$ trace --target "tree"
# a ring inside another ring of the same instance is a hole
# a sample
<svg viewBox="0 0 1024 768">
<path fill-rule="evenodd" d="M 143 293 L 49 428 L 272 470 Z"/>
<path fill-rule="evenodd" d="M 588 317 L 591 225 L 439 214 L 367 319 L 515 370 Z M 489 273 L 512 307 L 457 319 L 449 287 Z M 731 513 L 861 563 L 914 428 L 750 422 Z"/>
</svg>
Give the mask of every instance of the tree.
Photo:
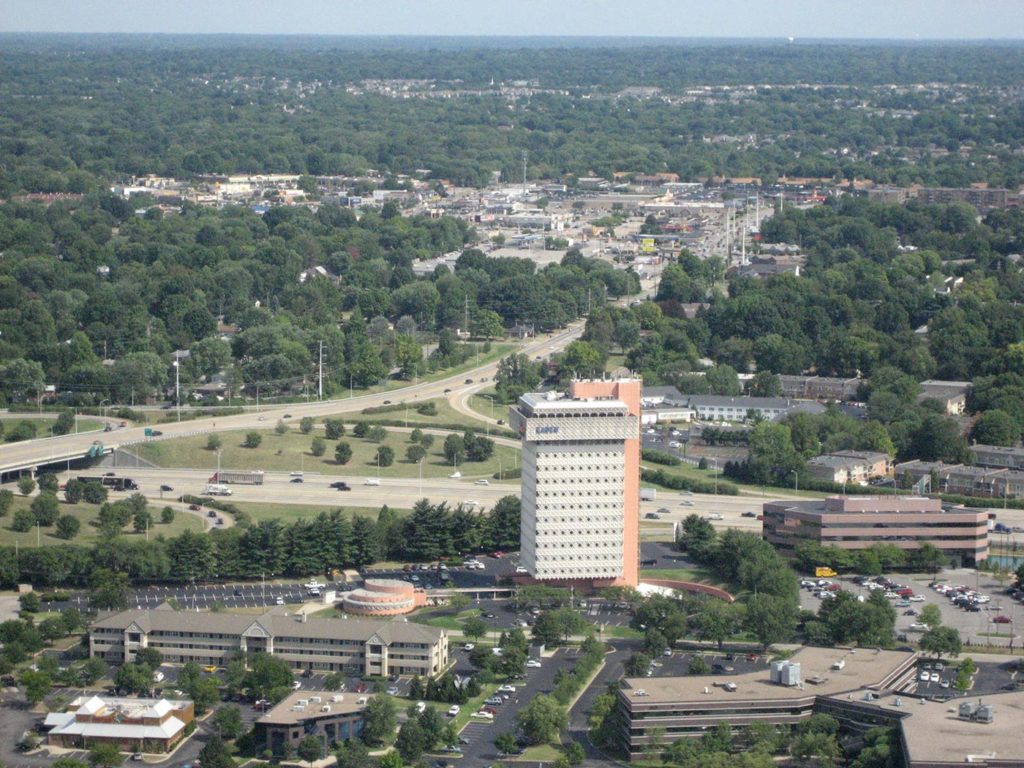
<svg viewBox="0 0 1024 768">
<path fill-rule="evenodd" d="M 213 723 L 216 730 L 223 739 L 230 740 L 234 740 L 243 733 L 244 726 L 239 708 L 234 706 L 225 706 L 218 709 L 213 716 Z"/>
<path fill-rule="evenodd" d="M 6 516 L 8 513 L 13 503 L 14 495 L 12 491 L 8 489 L 0 489 L 0 517 Z"/>
<path fill-rule="evenodd" d="M 280 419 L 276 423 L 274 429 L 275 434 L 279 436 L 283 436 L 289 432 L 289 428 L 287 424 L 284 420 Z"/>
<path fill-rule="evenodd" d="M 258 448 L 262 442 L 262 436 L 259 432 L 251 431 L 246 434 L 243 445 L 244 447 L 252 449 Z"/>
<path fill-rule="evenodd" d="M 319 436 L 315 436 L 312 438 L 310 452 L 315 457 L 322 457 L 326 452 L 326 442 L 324 438 Z"/>
<path fill-rule="evenodd" d="M 942 626 L 942 621 L 941 612 L 938 606 L 933 604 L 928 604 L 922 607 L 919 617 L 919 622 L 928 626 L 929 628 L 934 629 Z"/>
<path fill-rule="evenodd" d="M 209 738 L 199 754 L 199 761 L 203 768 L 233 768 L 234 762 L 227 746 L 221 737 L 216 734 L 212 734 Z"/>
<path fill-rule="evenodd" d="M 293 672 L 287 663 L 278 657 L 263 653 L 257 653 L 252 656 L 249 670 L 244 679 L 244 686 L 255 699 L 266 698 L 271 699 L 275 697 L 275 693 L 279 693 L 289 690 L 293 682 Z"/>
<path fill-rule="evenodd" d="M 102 504 L 108 499 L 108 492 L 107 488 L 97 481 L 86 481 L 83 486 L 82 497 L 85 502 L 92 504 Z"/>
<path fill-rule="evenodd" d="M 118 689 L 141 695 L 147 694 L 153 688 L 152 671 L 148 666 L 136 663 L 129 663 L 121 666 L 115 674 L 113 681 Z"/>
<path fill-rule="evenodd" d="M 77 536 L 81 525 L 79 520 L 70 514 L 66 514 L 59 517 L 56 522 L 55 536 L 65 540 L 70 540 Z"/>
<path fill-rule="evenodd" d="M 748 600 L 744 625 L 758 640 L 765 649 L 775 643 L 790 639 L 795 631 L 795 607 L 791 601 L 774 595 L 761 593 L 754 595 Z"/>
<path fill-rule="evenodd" d="M 305 416 L 300 419 L 300 433 L 309 435 L 313 430 L 315 421 L 314 421 L 313 417 Z"/>
<path fill-rule="evenodd" d="M 540 366 L 529 359 L 525 354 L 517 353 L 504 358 L 499 362 L 495 378 L 495 387 L 499 400 L 506 403 L 515 402 L 522 394 L 536 389 L 541 380 Z"/>
<path fill-rule="evenodd" d="M 820 768 L 830 768 L 835 765 L 840 753 L 840 748 L 835 735 L 827 733 L 810 731 L 797 736 L 791 748 L 793 755 L 805 765 L 816 765 Z"/>
<path fill-rule="evenodd" d="M 60 512 L 58 499 L 52 492 L 42 492 L 31 502 L 30 509 L 38 525 L 46 527 L 51 526 L 56 522 Z"/>
<path fill-rule="evenodd" d="M 737 630 L 740 625 L 742 618 L 741 608 L 735 604 L 729 604 L 719 600 L 713 599 L 706 601 L 696 617 L 696 627 L 698 635 L 703 639 L 715 641 L 721 651 L 725 640 L 729 639 Z"/>
<path fill-rule="evenodd" d="M 122 764 L 123 760 L 123 756 L 114 744 L 106 743 L 99 743 L 92 746 L 89 751 L 88 761 L 92 768 L 116 768 Z"/>
<path fill-rule="evenodd" d="M 485 621 L 478 617 L 471 617 L 466 619 L 462 623 L 462 632 L 464 636 L 470 639 L 477 639 L 486 636 L 488 630 L 488 626 Z"/>
<path fill-rule="evenodd" d="M 750 385 L 750 395 L 757 397 L 778 397 L 781 393 L 781 385 L 778 376 L 769 371 L 759 371 L 752 379 Z"/>
<path fill-rule="evenodd" d="M 223 444 L 222 438 L 216 433 L 208 434 L 206 446 L 207 450 L 214 452 L 220 450 Z"/>
<path fill-rule="evenodd" d="M 465 459 L 465 445 L 463 437 L 455 434 L 451 434 L 446 437 L 443 448 L 444 454 L 447 462 L 454 466 Z"/>
<path fill-rule="evenodd" d="M 935 655 L 940 658 L 944 655 L 953 656 L 959 655 L 962 648 L 962 642 L 958 630 L 951 627 L 944 627 L 940 626 L 928 630 L 922 636 L 919 643 L 921 650 Z"/>
<path fill-rule="evenodd" d="M 396 741 L 395 746 L 405 763 L 414 763 L 422 754 L 426 748 L 426 737 L 417 718 L 409 718 L 400 728 Z"/>
<path fill-rule="evenodd" d="M 794 471 L 802 470 L 803 462 L 793 446 L 790 429 L 786 424 L 767 422 L 761 422 L 754 427 L 749 436 L 749 456 L 747 468 L 751 481 L 760 484 L 767 484 L 776 479 L 786 483 Z"/>
<path fill-rule="evenodd" d="M 397 709 L 392 698 L 383 694 L 379 694 L 372 697 L 368 703 L 365 711 L 362 737 L 365 742 L 371 746 L 383 744 L 394 731 L 397 720 Z"/>
<path fill-rule="evenodd" d="M 31 475 L 21 475 L 17 481 L 17 486 L 20 493 L 24 496 L 30 495 L 36 488 L 36 482 Z"/>
<path fill-rule="evenodd" d="M 537 618 L 533 631 L 533 635 L 535 639 L 547 645 L 553 645 L 567 641 L 570 636 L 582 633 L 588 628 L 588 624 L 579 613 L 570 608 L 561 608 L 559 609 L 542 612 Z"/>
<path fill-rule="evenodd" d="M 296 750 L 297 756 L 305 762 L 311 765 L 323 756 L 323 744 L 321 738 L 315 735 L 311 734 L 301 740 Z"/>
<path fill-rule="evenodd" d="M 389 446 L 379 446 L 376 452 L 376 459 L 379 467 L 388 467 L 393 464 L 395 455 L 393 449 Z"/>
<path fill-rule="evenodd" d="M 542 694 L 535 697 L 517 713 L 517 723 L 527 741 L 532 744 L 548 743 L 558 739 L 562 731 L 566 730 L 568 726 L 568 719 L 565 709 L 551 696 Z"/>
<path fill-rule="evenodd" d="M 55 474 L 48 472 L 40 475 L 38 479 L 38 486 L 41 493 L 57 494 L 59 487 L 59 483 Z"/>
<path fill-rule="evenodd" d="M 35 526 L 36 522 L 35 514 L 29 509 L 17 509 L 12 519 L 11 529 L 16 532 L 26 533 Z"/>
<path fill-rule="evenodd" d="M 145 533 L 154 523 L 152 515 L 148 510 L 143 509 L 135 512 L 133 516 L 133 530 L 137 533 Z"/>
<path fill-rule="evenodd" d="M 599 375 L 604 369 L 605 355 L 597 348 L 587 341 L 573 341 L 568 346 L 559 361 L 559 370 L 560 378 L 564 381 L 576 378 L 592 378 Z"/>
<path fill-rule="evenodd" d="M 341 419 L 329 418 L 324 420 L 325 434 L 326 438 L 330 440 L 337 440 L 344 436 L 346 432 L 344 423 Z"/>
<path fill-rule="evenodd" d="M 349 443 L 342 441 L 337 444 L 335 450 L 335 460 L 338 465 L 345 465 L 350 461 L 352 456 L 352 449 Z"/>
<path fill-rule="evenodd" d="M 116 571 L 106 568 L 99 568 L 93 571 L 91 582 L 92 586 L 91 601 L 92 606 L 98 610 L 124 610 L 127 606 L 128 584 L 128 574 L 122 571 Z"/>
<path fill-rule="evenodd" d="M 631 655 L 624 666 L 625 674 L 629 676 L 641 676 L 645 674 L 653 658 L 649 654 L 642 652 L 638 652 Z"/>
<path fill-rule="evenodd" d="M 48 673 L 41 671 L 26 670 L 22 675 L 20 681 L 25 693 L 26 700 L 30 703 L 34 705 L 39 703 L 49 694 L 52 688 L 52 679 Z"/>
<path fill-rule="evenodd" d="M 65 485 L 65 498 L 68 503 L 75 504 L 79 503 L 83 497 L 85 488 L 85 484 L 77 478 L 70 478 Z M 5 491 L 0 491 L 1 494 Z"/>
<path fill-rule="evenodd" d="M 1021 436 L 1021 425 L 1007 412 L 1000 409 L 992 409 L 984 412 L 975 423 L 971 433 L 971 439 L 975 442 L 992 445 L 1003 446 L 1014 446 Z"/>
<path fill-rule="evenodd" d="M 386 753 L 378 759 L 376 764 L 378 768 L 403 768 L 404 763 L 400 754 L 397 750 L 394 750 Z"/>
<path fill-rule="evenodd" d="M 576 766 L 581 765 L 584 761 L 586 756 L 584 747 L 578 742 L 574 740 L 569 743 L 565 748 L 565 755 L 567 758 L 570 766 Z"/>
<path fill-rule="evenodd" d="M 504 755 L 513 754 L 518 747 L 515 734 L 511 732 L 504 732 L 496 736 L 493 743 L 500 755 Z"/>
<path fill-rule="evenodd" d="M 417 463 L 426 457 L 426 451 L 420 444 L 412 444 L 407 447 L 405 452 L 406 460 L 410 463 Z"/>
<path fill-rule="evenodd" d="M 337 761 L 337 768 L 372 768 L 376 763 L 370 755 L 369 750 L 365 743 L 359 739 L 350 739 L 340 743 L 336 748 L 334 754 Z"/>
<path fill-rule="evenodd" d="M 166 525 L 172 523 L 175 517 L 175 512 L 173 508 L 169 506 L 165 506 L 161 511 L 160 522 Z"/>
</svg>

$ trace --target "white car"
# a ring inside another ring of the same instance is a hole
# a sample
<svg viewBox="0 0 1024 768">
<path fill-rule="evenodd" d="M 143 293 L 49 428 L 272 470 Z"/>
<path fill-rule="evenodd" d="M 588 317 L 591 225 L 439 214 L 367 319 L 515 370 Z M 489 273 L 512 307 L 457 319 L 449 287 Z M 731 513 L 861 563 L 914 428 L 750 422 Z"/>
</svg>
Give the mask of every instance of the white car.
<svg viewBox="0 0 1024 768">
<path fill-rule="evenodd" d="M 480 718 L 488 720 L 494 720 L 494 715 L 488 712 L 481 710 L 476 712 L 472 713 L 471 718 Z"/>
<path fill-rule="evenodd" d="M 278 596 L 275 600 L 275 604 L 278 605 L 284 605 L 285 603 L 284 599 L 282 596 Z"/>
<path fill-rule="evenodd" d="M 912 595 L 907 599 L 911 602 L 925 602 L 925 597 L 920 595 Z"/>
<path fill-rule="evenodd" d="M 516 693 L 516 688 L 514 685 L 506 684 L 499 686 L 498 690 L 499 692 L 508 693 Z"/>
<path fill-rule="evenodd" d="M 163 682 L 165 676 L 162 671 L 157 670 L 153 674 L 153 681 L 157 683 Z"/>
<path fill-rule="evenodd" d="M 466 500 L 462 503 L 466 506 L 470 507 L 474 507 L 479 505 L 479 502 L 476 500 L 469 499 L 471 500 Z"/>
<path fill-rule="evenodd" d="M 474 650 L 475 646 L 475 644 L 471 643 L 467 643 L 463 646 L 465 651 L 470 651 Z"/>
<path fill-rule="evenodd" d="M 293 690 L 299 690 L 302 686 L 302 682 L 297 680 L 292 683 Z"/>
<path fill-rule="evenodd" d="M 922 670 L 919 675 L 919 680 L 922 682 L 929 682 L 930 678 L 930 674 L 927 670 Z"/>
<path fill-rule="evenodd" d="M 449 717 L 454 717 L 458 715 L 460 711 L 460 705 L 452 705 L 449 709 L 447 713 Z"/>
<path fill-rule="evenodd" d="M 418 713 L 422 713 L 426 710 L 426 705 L 424 701 L 419 701 L 416 705 L 416 710 Z"/>
<path fill-rule="evenodd" d="M 489 480 L 485 478 L 482 478 L 475 481 L 474 482 L 475 485 L 485 486 L 489 486 Z"/>
<path fill-rule="evenodd" d="M 936 683 L 940 682 L 940 677 L 939 673 L 933 671 L 930 675 L 930 680 L 932 683 Z"/>
<path fill-rule="evenodd" d="M 526 667 L 531 668 L 540 668 L 542 665 L 541 661 L 537 659 L 528 659 L 526 663 Z"/>
</svg>

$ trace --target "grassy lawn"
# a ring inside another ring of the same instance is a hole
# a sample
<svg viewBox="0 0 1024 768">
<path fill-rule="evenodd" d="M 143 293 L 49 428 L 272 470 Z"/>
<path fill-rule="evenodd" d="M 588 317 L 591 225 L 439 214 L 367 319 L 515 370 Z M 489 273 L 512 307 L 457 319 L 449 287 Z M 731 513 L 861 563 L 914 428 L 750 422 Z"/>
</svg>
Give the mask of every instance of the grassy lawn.
<svg viewBox="0 0 1024 768">
<path fill-rule="evenodd" d="M 489 425 L 485 422 L 472 419 L 454 409 L 446 398 L 437 398 L 427 401 L 407 401 L 408 407 L 377 413 L 354 413 L 339 414 L 348 424 L 360 421 L 371 423 L 383 420 L 408 422 L 409 427 L 432 425 L 448 425 L 457 424 L 474 429 L 479 432 L 485 432 Z M 424 415 L 417 412 L 415 407 L 426 402 L 432 403 L 437 411 L 437 415 Z"/>
<path fill-rule="evenodd" d="M 8 413 L 0 414 L 0 423 L 6 431 L 11 429 L 17 422 L 28 421 L 35 423 L 37 430 L 37 437 L 45 437 L 51 434 L 52 425 L 56 420 L 56 414 Z M 77 428 L 79 432 L 86 432 L 100 430 L 104 427 L 103 422 L 87 417 L 80 417 L 77 421 Z"/>
<path fill-rule="evenodd" d="M 478 608 L 472 608 L 460 612 L 456 615 L 434 616 L 435 610 L 422 611 L 412 618 L 413 622 L 424 624 L 435 627 L 451 630 L 461 630 L 462 624 L 466 619 L 480 616 L 481 612 Z"/>
<path fill-rule="evenodd" d="M 601 635 L 608 637 L 620 639 L 639 639 L 643 637 L 643 633 L 627 626 L 607 626 Z"/>
<path fill-rule="evenodd" d="M 523 753 L 512 758 L 513 762 L 544 763 L 553 763 L 563 754 L 562 750 L 550 744 L 542 744 L 526 748 Z"/>
<path fill-rule="evenodd" d="M 677 466 L 668 466 L 641 459 L 642 468 L 652 470 L 661 470 L 667 475 L 714 482 L 714 473 L 713 469 L 703 470 L 684 462 Z M 743 493 L 770 496 L 780 489 L 738 483 L 730 478 L 726 478 L 719 467 L 719 481 L 737 486 Z M 790 488 L 785 492 L 789 496 L 797 496 L 809 498 L 825 498 L 832 494 L 814 491 L 806 491 L 801 488 L 797 494 Z M 642 487 L 660 488 L 661 487 L 651 483 L 643 482 Z"/>
<path fill-rule="evenodd" d="M 345 498 L 344 493 L 339 493 L 338 504 L 327 506 L 321 503 L 309 505 L 235 501 L 229 501 L 232 505 L 246 512 L 256 522 L 269 519 L 278 519 L 288 522 L 301 518 L 309 519 L 326 509 L 342 509 L 351 516 L 362 515 L 375 519 L 379 511 L 379 507 L 351 507 L 344 504 Z M 395 510 L 401 515 L 406 510 Z"/>
<path fill-rule="evenodd" d="M 92 523 L 98 515 L 100 506 L 82 503 L 73 505 L 61 501 L 60 508 L 60 515 L 70 514 L 81 522 L 79 533 L 74 539 L 66 540 L 55 537 L 55 527 L 40 528 L 39 545 L 48 546 L 63 544 L 87 545 L 95 542 L 99 534 L 98 530 Z M 0 546 L 14 546 L 16 542 L 21 547 L 37 547 L 36 528 L 24 533 L 12 531 L 10 527 L 15 510 L 26 509 L 30 506 L 31 499 L 16 495 L 8 515 L 0 521 Z M 204 523 L 197 517 L 178 510 L 172 523 L 166 525 L 157 523 L 150 528 L 150 537 L 162 534 L 167 537 L 174 536 L 186 530 L 202 532 Z M 137 534 L 129 527 L 124 528 L 124 535 L 130 539 L 145 539 L 145 533 Z M 153 504 L 150 508 L 151 513 L 159 519 L 159 505 Z"/>
<path fill-rule="evenodd" d="M 666 579 L 695 582 L 717 586 L 724 586 L 721 581 L 702 568 L 695 567 L 693 568 L 667 568 L 645 569 L 641 570 L 641 579 Z"/>
<path fill-rule="evenodd" d="M 405 451 L 410 444 L 408 434 L 392 432 L 379 444 L 347 434 L 342 440 L 348 442 L 352 449 L 352 458 L 346 465 L 339 465 L 334 460 L 335 441 L 327 441 L 327 453 L 322 457 L 315 457 L 310 453 L 311 435 L 304 435 L 293 428 L 282 436 L 269 429 L 261 432 L 262 442 L 258 448 L 250 449 L 242 446 L 247 430 L 222 433 L 221 467 L 225 469 L 255 469 L 278 472 L 300 470 L 328 475 L 358 475 L 377 476 L 376 452 L 379 445 L 388 445 L 396 452 L 393 466 L 380 468 L 380 476 L 414 478 L 419 475 L 419 465 L 405 460 Z M 156 441 L 139 446 L 139 454 L 143 459 L 163 467 L 215 470 L 217 466 L 217 453 L 205 449 L 207 438 L 204 434 L 177 439 Z M 464 477 L 490 478 L 499 468 L 499 460 L 503 467 L 512 467 L 517 460 L 514 449 L 497 445 L 493 456 L 485 462 L 467 462 L 458 468 Z M 422 473 L 425 478 L 448 477 L 455 469 L 445 461 L 442 450 L 443 440 L 436 439 L 422 466 Z"/>
</svg>

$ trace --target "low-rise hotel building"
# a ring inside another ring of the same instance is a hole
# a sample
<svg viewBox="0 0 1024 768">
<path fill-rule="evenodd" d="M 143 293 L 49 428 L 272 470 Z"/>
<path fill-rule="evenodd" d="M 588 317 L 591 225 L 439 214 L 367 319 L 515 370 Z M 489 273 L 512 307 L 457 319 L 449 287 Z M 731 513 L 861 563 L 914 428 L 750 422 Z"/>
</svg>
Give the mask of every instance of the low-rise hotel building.
<svg viewBox="0 0 1024 768">
<path fill-rule="evenodd" d="M 91 625 L 89 633 L 90 655 L 119 664 L 133 661 L 136 651 L 147 647 L 159 650 L 165 661 L 173 663 L 195 662 L 204 665 L 223 665 L 237 653 L 265 652 L 281 658 L 296 670 L 382 676 L 396 675 L 433 676 L 443 671 L 449 664 L 448 636 L 446 630 L 399 620 L 341 619 L 308 619 L 303 615 L 288 615 L 272 611 L 257 617 L 226 613 L 179 612 L 168 609 L 127 610 L 100 618 Z"/>
</svg>

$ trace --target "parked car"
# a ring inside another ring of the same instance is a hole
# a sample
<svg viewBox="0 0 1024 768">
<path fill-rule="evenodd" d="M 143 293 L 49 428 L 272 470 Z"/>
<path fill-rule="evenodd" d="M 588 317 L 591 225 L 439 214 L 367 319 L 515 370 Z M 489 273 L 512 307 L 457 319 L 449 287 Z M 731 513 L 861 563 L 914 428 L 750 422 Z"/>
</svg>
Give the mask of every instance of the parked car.
<svg viewBox="0 0 1024 768">
<path fill-rule="evenodd" d="M 454 717 L 458 715 L 461 709 L 459 705 L 452 705 L 449 709 L 447 713 L 449 717 Z"/>
<path fill-rule="evenodd" d="M 1005 615 L 998 615 L 992 618 L 993 623 L 1002 624 L 1008 624 L 1012 622 L 1011 618 Z"/>
</svg>

